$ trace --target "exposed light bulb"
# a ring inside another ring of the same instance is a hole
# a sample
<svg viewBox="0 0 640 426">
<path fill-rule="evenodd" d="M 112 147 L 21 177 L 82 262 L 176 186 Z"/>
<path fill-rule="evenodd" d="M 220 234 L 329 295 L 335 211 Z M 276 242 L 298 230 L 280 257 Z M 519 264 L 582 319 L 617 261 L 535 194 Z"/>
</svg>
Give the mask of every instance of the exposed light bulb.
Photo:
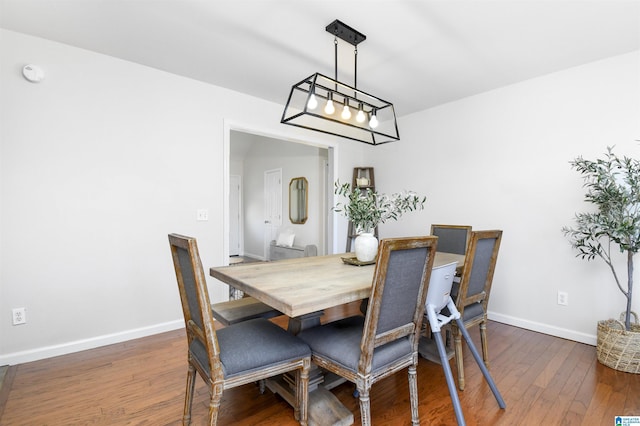
<svg viewBox="0 0 640 426">
<path fill-rule="evenodd" d="M 379 123 L 375 113 L 373 113 L 371 117 L 369 122 L 369 126 L 374 129 L 377 128 Z"/>
<path fill-rule="evenodd" d="M 356 120 L 358 123 L 362 123 L 365 121 L 366 117 L 364 111 L 361 109 L 360 108 L 356 116 Z"/>
<path fill-rule="evenodd" d="M 329 98 L 324 109 L 325 113 L 329 115 L 333 114 L 335 112 L 335 108 L 333 102 L 331 98 Z"/>
<path fill-rule="evenodd" d="M 308 100 L 307 107 L 309 109 L 313 110 L 317 107 L 318 103 L 314 93 L 312 93 Z"/>
<path fill-rule="evenodd" d="M 348 105 L 344 105 L 343 111 L 342 111 L 341 115 L 342 119 L 347 120 L 349 120 L 350 119 L 352 114 Z"/>
</svg>

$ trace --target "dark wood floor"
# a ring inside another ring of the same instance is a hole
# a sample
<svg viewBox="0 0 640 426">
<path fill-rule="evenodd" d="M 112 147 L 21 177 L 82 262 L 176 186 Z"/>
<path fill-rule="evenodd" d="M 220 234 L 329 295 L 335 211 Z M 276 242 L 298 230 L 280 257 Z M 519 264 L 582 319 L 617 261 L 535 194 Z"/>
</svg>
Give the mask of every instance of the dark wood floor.
<svg viewBox="0 0 640 426">
<path fill-rule="evenodd" d="M 186 341 L 184 332 L 179 330 L 110 346 L 11 367 L 5 383 L 6 404 L 0 403 L 0 425 L 179 425 L 181 420 L 186 372 Z M 597 363 L 594 347 L 533 332 L 491 321 L 488 328 L 492 374 L 507 404 L 507 410 L 500 409 L 469 352 L 465 353 L 467 389 L 459 393 L 467 425 L 613 425 L 616 415 L 640 415 L 640 375 L 617 372 Z M 292 410 L 282 399 L 268 391 L 261 395 L 254 384 L 225 391 L 219 421 L 223 425 L 295 425 Z M 423 425 L 453 425 L 455 419 L 441 366 L 420 358 L 418 373 L 421 421 Z M 402 372 L 373 386 L 371 394 L 372 415 L 375 425 L 410 425 L 409 398 L 407 376 Z M 207 411 L 208 392 L 199 378 L 193 410 L 194 424 L 204 424 Z M 358 401 L 352 397 L 353 385 L 343 384 L 332 391 L 354 414 L 356 424 L 360 423 Z M 472 335 L 477 341 L 477 329 L 472 329 Z"/>
</svg>

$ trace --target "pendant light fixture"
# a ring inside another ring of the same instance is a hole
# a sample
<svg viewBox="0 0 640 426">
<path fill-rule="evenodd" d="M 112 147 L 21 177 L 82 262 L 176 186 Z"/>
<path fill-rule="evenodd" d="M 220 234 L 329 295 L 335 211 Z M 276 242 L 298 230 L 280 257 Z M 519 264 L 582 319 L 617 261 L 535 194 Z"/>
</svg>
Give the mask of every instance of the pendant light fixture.
<svg viewBox="0 0 640 426">
<path fill-rule="evenodd" d="M 335 75 L 333 79 L 319 73 L 314 74 L 292 86 L 290 94 L 282 116 L 281 123 L 318 131 L 374 145 L 400 140 L 393 104 L 357 89 L 357 45 L 366 39 L 365 35 L 337 20 L 326 26 L 326 31 L 334 35 L 335 65 Z M 353 87 L 338 81 L 338 38 L 354 46 L 354 82 Z"/>
</svg>

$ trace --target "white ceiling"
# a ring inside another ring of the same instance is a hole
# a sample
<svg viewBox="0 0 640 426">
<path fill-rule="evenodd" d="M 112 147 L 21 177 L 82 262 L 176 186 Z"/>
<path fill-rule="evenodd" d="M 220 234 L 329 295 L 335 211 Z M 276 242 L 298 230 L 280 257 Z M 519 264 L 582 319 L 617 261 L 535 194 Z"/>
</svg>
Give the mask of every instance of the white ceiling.
<svg viewBox="0 0 640 426">
<path fill-rule="evenodd" d="M 325 26 L 337 18 L 365 34 L 368 39 L 358 46 L 358 88 L 394 103 L 399 116 L 541 75 L 604 58 L 640 49 L 640 0 L 602 0 L 580 1 L 558 0 L 442 0 L 436 1 L 372 0 L 0 0 L 0 27 L 49 39 L 145 65 L 284 104 L 292 85 L 316 72 L 334 76 L 334 37 L 325 31 Z M 353 47 L 341 41 L 338 77 L 342 82 L 353 85 Z"/>
</svg>

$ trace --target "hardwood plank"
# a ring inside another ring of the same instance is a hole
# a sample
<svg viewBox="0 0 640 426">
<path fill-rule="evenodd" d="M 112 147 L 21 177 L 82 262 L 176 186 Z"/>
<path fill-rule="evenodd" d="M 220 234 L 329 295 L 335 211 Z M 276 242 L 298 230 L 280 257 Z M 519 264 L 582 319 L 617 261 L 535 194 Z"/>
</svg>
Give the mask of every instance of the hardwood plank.
<svg viewBox="0 0 640 426">
<path fill-rule="evenodd" d="M 561 409 L 559 414 L 556 411 L 556 418 L 549 413 L 558 399 L 558 395 L 573 370 L 570 366 L 569 356 L 576 342 L 569 342 L 561 347 L 544 367 L 542 371 L 536 378 L 533 384 L 539 388 L 539 391 L 535 397 L 531 399 L 531 403 L 525 415 L 528 424 L 557 424 L 564 414 L 565 408 L 556 406 L 556 410 Z"/>
<path fill-rule="evenodd" d="M 575 360 L 581 358 L 582 354 L 587 351 L 593 351 L 592 347 L 586 345 L 574 344 L 571 351 L 560 368 L 556 378 L 543 394 L 541 397 L 548 407 L 544 416 L 541 424 L 561 424 L 569 408 L 570 403 L 577 391 L 579 384 L 584 378 L 586 371 L 585 365 L 581 365 Z"/>
<path fill-rule="evenodd" d="M 4 407 L 0 406 L 0 425 L 168 425 L 181 425 L 186 375 L 186 339 L 183 331 L 179 330 L 105 347 L 11 367 L 14 372 Z M 500 410 L 467 347 L 463 345 L 467 386 L 464 392 L 458 392 L 467 425 L 576 425 L 611 424 L 613 415 L 638 415 L 640 411 L 640 375 L 614 371 L 598 363 L 594 347 L 493 322 L 488 325 L 491 372 L 507 404 L 507 410 Z M 280 397 L 268 391 L 260 395 L 257 385 L 252 384 L 225 391 L 222 402 L 219 425 L 255 426 L 296 425 L 291 407 Z M 441 366 L 421 358 L 418 367 L 419 412 L 422 424 L 439 425 L 455 424 L 455 418 Z M 373 424 L 410 424 L 408 379 L 406 372 L 401 372 L 374 385 L 371 392 Z M 197 379 L 192 415 L 194 425 L 205 423 L 209 396 L 203 381 Z M 360 424 L 359 401 L 353 397 L 354 385 L 345 382 L 331 391 L 354 414 L 354 424 Z M 328 311 L 321 321 L 326 322 L 357 312 L 359 303 L 354 304 Z M 273 321 L 286 328 L 286 317 L 279 317 Z M 472 338 L 479 347 L 478 332 L 471 329 Z"/>
<path fill-rule="evenodd" d="M 16 366 L 3 366 L 2 380 L 0 383 L 0 419 L 2 418 L 2 414 L 8 398 L 10 390 L 12 386 L 13 380 L 15 376 Z"/>
<path fill-rule="evenodd" d="M 626 392 L 626 398 L 623 410 L 621 411 L 621 415 L 626 416 L 638 415 L 640 412 L 640 380 L 634 380 L 632 376 L 629 380 L 629 386 Z"/>
<path fill-rule="evenodd" d="M 610 385 L 603 383 L 597 383 L 594 394 L 586 411 L 584 418 L 591 420 L 596 424 L 602 424 L 603 417 L 612 394 L 612 390 Z"/>
<path fill-rule="evenodd" d="M 607 424 L 615 424 L 614 420 L 616 416 L 624 415 L 620 411 L 619 407 L 623 406 L 626 399 L 626 395 L 622 393 L 618 392 L 613 392 L 610 396 L 606 406 L 604 407 L 602 416 L 600 420 L 600 424 L 606 425 Z M 636 413 L 632 415 L 638 415 L 636 411 Z"/>
</svg>

